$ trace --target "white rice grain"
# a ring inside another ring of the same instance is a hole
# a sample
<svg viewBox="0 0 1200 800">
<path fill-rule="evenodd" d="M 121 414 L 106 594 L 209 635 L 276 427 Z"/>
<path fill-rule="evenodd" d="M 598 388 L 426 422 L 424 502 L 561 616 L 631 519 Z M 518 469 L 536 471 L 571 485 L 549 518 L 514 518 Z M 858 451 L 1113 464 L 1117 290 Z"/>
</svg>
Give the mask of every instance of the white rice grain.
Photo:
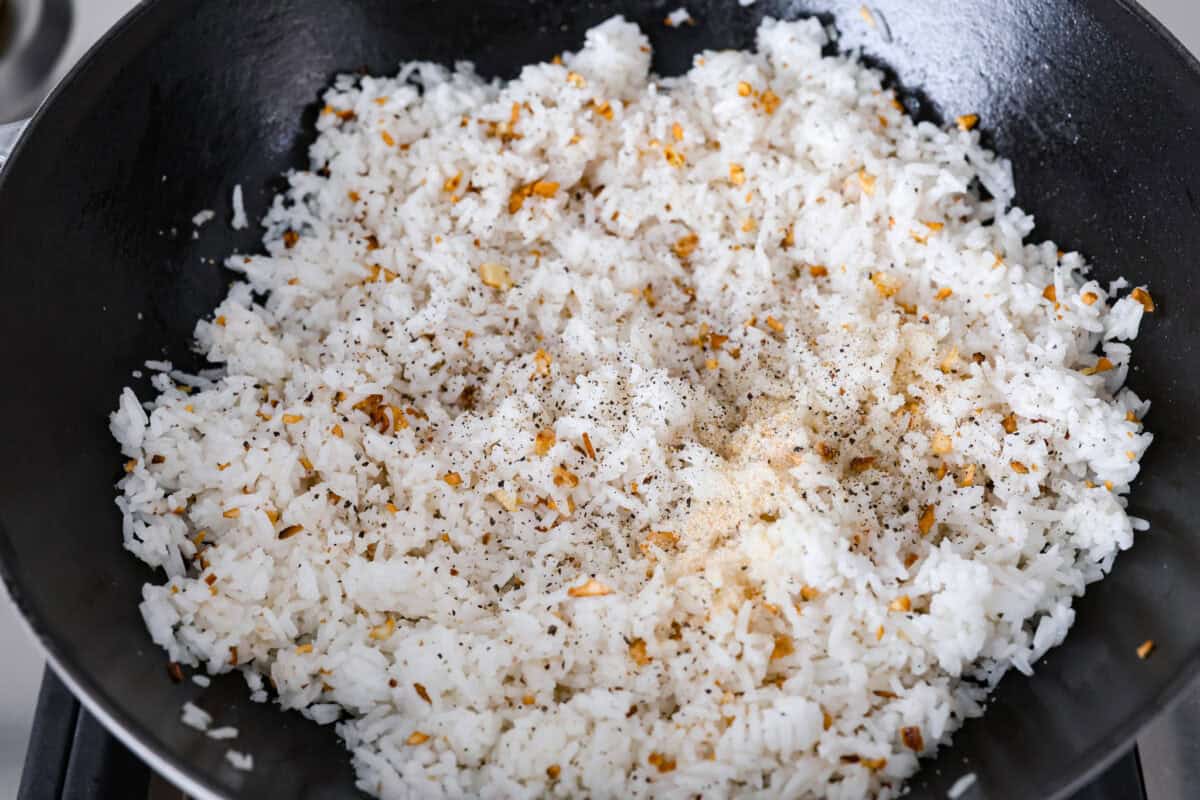
<svg viewBox="0 0 1200 800">
<path fill-rule="evenodd" d="M 668 14 L 665 19 L 666 24 L 670 27 L 678 27 L 692 21 L 693 19 L 688 11 L 685 7 L 679 7 Z"/>
<path fill-rule="evenodd" d="M 182 707 L 181 723 L 200 731 L 207 731 L 212 722 L 212 716 L 197 706 L 190 702 L 185 702 Z"/>
<path fill-rule="evenodd" d="M 245 229 L 248 225 L 248 220 L 244 205 L 243 194 L 241 184 L 236 184 L 232 192 L 232 203 L 233 215 L 231 223 L 231 227 L 235 230 Z"/>
<path fill-rule="evenodd" d="M 976 783 L 977 778 L 976 773 L 972 772 L 964 775 L 955 781 L 955 782 L 947 792 L 947 797 L 951 800 L 957 800 Z"/>
</svg>

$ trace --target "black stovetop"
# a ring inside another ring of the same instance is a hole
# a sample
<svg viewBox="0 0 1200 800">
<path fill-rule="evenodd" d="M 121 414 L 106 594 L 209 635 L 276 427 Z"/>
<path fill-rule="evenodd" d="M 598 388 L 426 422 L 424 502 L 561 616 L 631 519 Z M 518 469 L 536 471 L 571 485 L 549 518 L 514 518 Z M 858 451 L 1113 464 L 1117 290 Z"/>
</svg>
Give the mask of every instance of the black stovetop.
<svg viewBox="0 0 1200 800">
<path fill-rule="evenodd" d="M 47 669 L 40 692 L 18 800 L 125 800 L 183 798 L 182 794 L 168 786 L 104 729 L 98 721 L 84 709 L 52 672 Z M 1136 747 L 1070 800 L 1145 800 L 1146 796 L 1138 753 Z"/>
</svg>

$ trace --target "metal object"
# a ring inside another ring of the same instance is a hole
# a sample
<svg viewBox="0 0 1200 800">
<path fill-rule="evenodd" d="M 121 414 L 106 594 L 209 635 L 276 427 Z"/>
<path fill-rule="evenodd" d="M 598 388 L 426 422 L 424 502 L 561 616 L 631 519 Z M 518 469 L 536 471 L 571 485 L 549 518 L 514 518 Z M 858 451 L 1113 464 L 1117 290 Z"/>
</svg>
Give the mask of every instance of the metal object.
<svg viewBox="0 0 1200 800">
<path fill-rule="evenodd" d="M 46 94 L 54 77 L 54 70 L 63 52 L 71 27 L 73 15 L 71 0 L 4 0 L 0 5 L 0 123 L 13 121 L 28 116 Z"/>
<path fill-rule="evenodd" d="M 17 122 L 0 125 L 0 168 L 2 168 L 23 132 L 29 120 L 22 120 Z"/>
<path fill-rule="evenodd" d="M 1139 740 L 1145 786 L 1149 800 L 1169 800 L 1196 796 L 1200 786 L 1200 692 L 1194 690 L 1172 709 L 1162 715 L 1144 731 Z"/>
<path fill-rule="evenodd" d="M 94 800 L 147 797 L 151 774 L 148 768 L 106 731 L 100 723 L 84 709 L 51 670 L 46 670 L 38 698 L 37 711 L 18 796 L 22 800 L 56 800 L 67 797 Z"/>
</svg>

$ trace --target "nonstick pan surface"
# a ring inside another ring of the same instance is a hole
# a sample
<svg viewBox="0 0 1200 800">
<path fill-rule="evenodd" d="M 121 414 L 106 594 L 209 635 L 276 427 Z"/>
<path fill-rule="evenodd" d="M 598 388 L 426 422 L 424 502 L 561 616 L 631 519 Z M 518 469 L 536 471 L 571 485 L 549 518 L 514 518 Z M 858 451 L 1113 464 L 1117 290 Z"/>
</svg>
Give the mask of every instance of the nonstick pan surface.
<svg viewBox="0 0 1200 800">
<path fill-rule="evenodd" d="M 680 2 L 490 0 L 149 0 L 94 49 L 44 106 L 0 177 L 0 360 L 5 369 L 0 400 L 0 572 L 58 671 L 93 710 L 144 758 L 198 796 L 325 798 L 356 797 L 349 760 L 332 731 L 268 705 L 252 704 L 240 676 L 225 676 L 207 689 L 167 680 L 164 654 L 150 642 L 136 607 L 149 570 L 123 551 L 113 487 L 122 463 L 106 424 L 120 389 L 148 357 L 199 367 L 189 345 L 193 324 L 217 304 L 231 276 L 218 265 L 227 253 L 257 250 L 259 233 L 212 223 L 194 240 L 189 218 L 206 207 L 228 221 L 230 189 L 241 183 L 252 218 L 263 214 L 284 170 L 303 166 L 321 91 L 339 71 L 393 72 L 402 59 L 475 60 L 483 73 L 511 77 L 522 64 L 580 46 L 584 30 L 617 12 L 641 23 L 654 42 L 657 70 L 678 73 L 699 48 L 747 47 L 762 16 L 819 15 L 842 31 L 841 48 L 861 47 L 869 61 L 886 68 L 915 116 L 936 120 L 979 112 L 988 140 L 1013 162 L 1020 204 L 1038 217 L 1037 233 L 1090 256 L 1101 280 L 1124 275 L 1149 284 L 1159 306 L 1136 343 L 1130 385 L 1154 403 L 1147 425 L 1156 435 L 1130 508 L 1152 524 L 1110 576 L 1077 602 L 1078 620 L 1066 643 L 1050 653 L 1032 678 L 1008 675 L 984 718 L 971 721 L 912 784 L 916 798 L 943 797 L 953 780 L 970 770 L 980 778 L 971 798 L 1062 797 L 1118 755 L 1143 724 L 1184 689 L 1200 662 L 1200 494 L 1195 481 L 1200 457 L 1200 284 L 1200 66 L 1137 6 L 1119 0 L 877 0 L 869 4 L 879 25 L 865 25 L 858 0 L 762 0 L 746 9 L 729 0 L 692 0 L 687 6 L 698 26 L 667 29 L 661 21 Z M 193 699 L 241 733 L 234 746 L 255 755 L 254 772 L 236 772 L 222 759 L 228 744 L 207 739 L 178 722 L 182 702 Z M 1146 638 L 1159 643 L 1152 659 L 1141 661 L 1134 650 Z"/>
</svg>

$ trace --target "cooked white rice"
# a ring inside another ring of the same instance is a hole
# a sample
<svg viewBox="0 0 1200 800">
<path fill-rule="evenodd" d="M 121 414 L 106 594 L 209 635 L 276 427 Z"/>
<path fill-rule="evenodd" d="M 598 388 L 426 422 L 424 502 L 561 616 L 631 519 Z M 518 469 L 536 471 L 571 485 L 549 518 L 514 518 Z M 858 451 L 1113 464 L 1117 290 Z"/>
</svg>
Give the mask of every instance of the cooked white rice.
<svg viewBox="0 0 1200 800">
<path fill-rule="evenodd" d="M 244 771 L 249 771 L 253 770 L 254 762 L 252 755 L 230 749 L 225 753 L 226 759 L 234 768 Z"/>
<path fill-rule="evenodd" d="M 234 188 L 232 194 L 232 206 L 233 214 L 231 222 L 231 227 L 238 230 L 248 227 L 248 220 L 244 205 L 243 191 L 241 185 L 237 184 Z"/>
<path fill-rule="evenodd" d="M 947 792 L 947 797 L 951 800 L 956 800 L 960 797 L 975 784 L 977 777 L 973 771 L 965 774 L 955 781 Z"/>
<path fill-rule="evenodd" d="M 665 17 L 664 22 L 668 27 L 677 27 L 694 21 L 686 7 L 679 7 L 672 11 Z"/>
<path fill-rule="evenodd" d="M 207 731 L 212 722 L 212 716 L 202 709 L 190 702 L 185 702 L 182 707 L 181 723 L 200 731 Z"/>
<path fill-rule="evenodd" d="M 1010 166 L 980 147 L 977 132 L 908 120 L 876 73 L 845 57 L 821 57 L 827 34 L 816 21 L 762 23 L 756 52 L 704 53 L 680 79 L 649 76 L 650 47 L 635 27 L 617 18 L 589 32 L 581 52 L 527 68 L 510 84 L 480 80 L 469 65 L 406 64 L 395 78 L 341 77 L 327 95 L 309 170 L 295 173 L 267 217 L 266 255 L 230 259 L 244 277 L 196 334 L 202 350 L 225 371 L 182 388 L 178 372 L 155 377 L 159 396 L 145 406 L 126 389 L 111 425 L 130 463 L 120 485 L 126 547 L 166 576 L 144 588 L 142 610 L 153 639 L 177 662 L 242 673 L 259 701 L 269 675 L 281 705 L 339 727 L 365 791 L 387 797 L 897 796 L 903 781 L 968 717 L 982 713 L 986 689 L 1012 666 L 1023 672 L 1068 632 L 1074 599 L 1146 525 L 1126 515 L 1124 496 L 1152 437 L 1139 424 L 1149 405 L 1122 388 L 1146 296 L 1092 280 L 1081 255 L 1025 242 L 1033 219 L 1013 207 Z"/>
</svg>

